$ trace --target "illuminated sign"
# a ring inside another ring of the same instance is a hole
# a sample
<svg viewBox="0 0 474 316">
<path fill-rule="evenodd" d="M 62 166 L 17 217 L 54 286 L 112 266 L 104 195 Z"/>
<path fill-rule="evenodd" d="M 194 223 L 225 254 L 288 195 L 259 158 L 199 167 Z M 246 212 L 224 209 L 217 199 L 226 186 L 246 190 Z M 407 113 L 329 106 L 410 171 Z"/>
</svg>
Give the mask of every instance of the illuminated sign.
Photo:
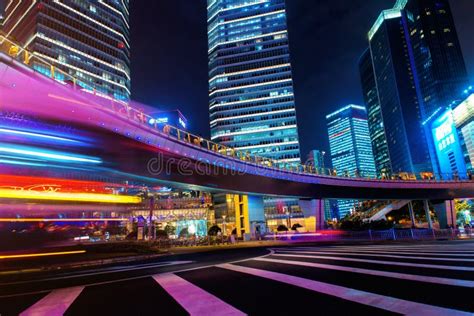
<svg viewBox="0 0 474 316">
<path fill-rule="evenodd" d="M 153 119 L 153 118 L 149 120 L 149 124 L 151 125 L 158 124 L 164 124 L 168 123 L 169 120 L 168 117 L 160 117 L 162 118 L 157 118 Z"/>
<path fill-rule="evenodd" d="M 454 122 L 451 111 L 447 111 L 442 117 L 440 117 L 437 121 L 441 123 L 439 126 L 434 129 L 435 138 L 436 140 L 438 149 L 441 151 L 443 150 L 456 141 L 454 135 L 455 129 Z"/>
<path fill-rule="evenodd" d="M 178 121 L 180 125 L 184 128 L 186 128 L 186 124 L 182 118 L 180 116 Z"/>
</svg>

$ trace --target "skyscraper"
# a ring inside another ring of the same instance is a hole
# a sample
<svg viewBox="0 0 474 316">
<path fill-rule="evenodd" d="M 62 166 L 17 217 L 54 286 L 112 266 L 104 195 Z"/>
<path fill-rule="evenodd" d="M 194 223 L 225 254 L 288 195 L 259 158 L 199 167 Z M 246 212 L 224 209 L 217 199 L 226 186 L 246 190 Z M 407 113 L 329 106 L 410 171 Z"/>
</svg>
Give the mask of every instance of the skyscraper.
<svg viewBox="0 0 474 316">
<path fill-rule="evenodd" d="M 273 159 L 281 164 L 292 164 L 300 162 L 300 154 L 288 36 L 285 4 L 285 0 L 208 0 L 209 87 L 211 140 L 237 149 L 242 152 L 254 154 Z"/>
<path fill-rule="evenodd" d="M 115 1 L 109 0 L 85 1 L 61 0 L 54 1 L 46 0 L 11 0 L 7 3 L 2 31 L 15 41 L 25 46 L 37 56 L 53 64 L 58 68 L 75 77 L 87 85 L 88 89 L 94 88 L 97 92 L 111 96 L 117 99 L 126 100 L 130 99 L 130 53 L 128 0 Z M 32 60 L 34 69 L 47 75 L 52 75 L 50 68 Z M 63 80 L 64 75 L 59 72 L 53 74 L 57 80 Z"/>
<path fill-rule="evenodd" d="M 418 175 L 422 172 L 439 173 L 439 168 L 431 130 L 422 123 L 441 107 L 448 106 L 468 84 L 466 71 L 448 0 L 398 0 L 393 8 L 382 12 L 368 33 L 369 50 L 362 57 L 359 64 L 365 101 L 369 112 L 369 124 L 377 168 L 380 176 L 382 170 L 386 170 L 390 173 L 409 172 Z"/>
<path fill-rule="evenodd" d="M 369 131 L 372 144 L 374 158 L 378 177 L 382 177 L 390 173 L 392 169 L 391 167 L 388 147 L 385 132 L 383 120 L 374 72 L 370 50 L 368 48 L 361 57 L 359 62 L 359 66 L 363 95 L 367 110 Z"/>
<path fill-rule="evenodd" d="M 331 156 L 332 165 L 339 175 L 345 175 L 349 177 L 363 176 L 364 177 L 376 177 L 376 172 L 367 119 L 367 113 L 365 107 L 354 105 L 348 105 L 326 116 Z M 350 210 L 354 208 L 355 201 L 351 200 L 338 200 L 339 218 L 344 217 Z"/>
<path fill-rule="evenodd" d="M 324 169 L 326 168 L 325 163 L 325 156 L 326 152 L 325 151 L 317 150 L 316 149 L 310 151 L 307 158 L 306 164 L 309 165 L 313 166 L 316 170 L 319 170 L 316 172 L 325 173 Z"/>
<path fill-rule="evenodd" d="M 469 85 L 469 80 L 451 9 L 449 0 L 408 0 L 405 9 L 411 25 L 410 34 L 415 62 L 419 76 L 425 111 L 428 117 L 440 107 L 445 107 L 457 99 Z"/>
</svg>

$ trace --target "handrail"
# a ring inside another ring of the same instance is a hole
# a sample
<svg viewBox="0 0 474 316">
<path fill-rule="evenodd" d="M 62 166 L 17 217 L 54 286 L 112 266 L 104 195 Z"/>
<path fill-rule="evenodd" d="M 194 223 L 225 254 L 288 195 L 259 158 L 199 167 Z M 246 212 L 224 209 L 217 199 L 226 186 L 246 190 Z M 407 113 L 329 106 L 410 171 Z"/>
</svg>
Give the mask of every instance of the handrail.
<svg viewBox="0 0 474 316">
<path fill-rule="evenodd" d="M 338 173 L 337 169 L 323 168 L 317 168 L 308 164 L 286 164 L 273 159 L 236 150 L 234 148 L 225 146 L 173 126 L 167 124 L 163 126 L 157 122 L 149 115 L 133 107 L 128 103 L 124 101 L 118 100 L 108 95 L 98 92 L 95 87 L 63 71 L 55 65 L 38 56 L 35 52 L 32 52 L 11 40 L 4 35 L 0 34 L 0 49 L 13 58 L 20 59 L 22 63 L 32 68 L 33 70 L 45 75 L 47 71 L 41 71 L 31 65 L 35 62 L 42 64 L 49 70 L 49 77 L 54 80 L 63 84 L 71 82 L 74 89 L 80 87 L 82 91 L 93 94 L 96 96 L 112 101 L 112 111 L 121 116 L 125 117 L 148 127 L 152 127 L 159 132 L 175 139 L 228 158 L 235 159 L 260 166 L 268 168 L 301 174 L 312 175 L 316 175 L 329 178 L 344 178 L 355 181 L 364 180 L 386 181 L 387 180 L 398 180 L 406 182 L 428 181 L 445 182 L 461 182 L 474 180 L 474 175 L 469 173 L 465 175 L 454 174 L 432 174 L 426 177 L 427 172 L 419 178 L 409 173 L 402 172 L 398 174 L 387 175 L 383 179 L 372 177 L 366 177 L 363 172 L 356 172 L 355 176 L 350 176 L 348 172 Z"/>
</svg>

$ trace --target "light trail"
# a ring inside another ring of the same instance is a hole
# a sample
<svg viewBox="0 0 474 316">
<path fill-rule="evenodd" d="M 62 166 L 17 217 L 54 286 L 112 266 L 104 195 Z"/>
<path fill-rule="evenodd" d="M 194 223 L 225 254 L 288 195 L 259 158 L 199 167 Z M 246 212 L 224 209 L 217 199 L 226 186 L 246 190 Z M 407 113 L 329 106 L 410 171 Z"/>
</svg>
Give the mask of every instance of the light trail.
<svg viewBox="0 0 474 316">
<path fill-rule="evenodd" d="M 128 196 L 108 194 L 82 193 L 73 193 L 51 192 L 29 191 L 25 191 L 9 189 L 0 189 L 0 198 L 9 199 L 38 200 L 61 201 L 84 202 L 109 203 L 124 204 L 137 204 L 141 202 L 141 198 L 134 196 Z"/>
<path fill-rule="evenodd" d="M 55 252 L 43 253 L 24 254 L 10 255 L 2 255 L 1 254 L 0 259 L 9 259 L 28 258 L 40 257 L 49 256 L 66 255 L 79 254 L 86 253 L 86 250 L 78 250 L 76 251 Z"/>
</svg>

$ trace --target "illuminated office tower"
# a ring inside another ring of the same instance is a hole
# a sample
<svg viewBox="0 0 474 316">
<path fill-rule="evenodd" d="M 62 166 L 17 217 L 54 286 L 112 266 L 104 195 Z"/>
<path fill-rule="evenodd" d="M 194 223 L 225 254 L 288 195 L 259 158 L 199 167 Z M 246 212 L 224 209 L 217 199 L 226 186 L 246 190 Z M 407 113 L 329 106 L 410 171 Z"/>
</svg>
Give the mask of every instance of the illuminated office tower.
<svg viewBox="0 0 474 316">
<path fill-rule="evenodd" d="M 469 80 L 449 1 L 449 0 L 407 0 L 405 9 L 410 25 L 410 37 L 413 49 L 413 55 L 419 76 L 425 111 L 428 117 L 440 108 L 447 106 L 458 99 L 469 85 Z"/>
<path fill-rule="evenodd" d="M 270 158 L 282 165 L 300 163 L 300 154 L 289 46 L 285 4 L 285 0 L 208 0 L 208 37 L 210 118 L 211 136 L 213 141 L 235 148 L 239 151 Z"/>
<path fill-rule="evenodd" d="M 361 57 L 359 63 L 359 67 L 364 100 L 367 110 L 369 132 L 372 144 L 374 159 L 378 177 L 383 177 L 391 173 L 392 168 L 391 168 L 389 152 L 385 132 L 382 114 L 379 99 L 370 50 L 367 49 Z"/>
<path fill-rule="evenodd" d="M 130 57 L 128 0 L 115 1 L 109 0 L 82 1 L 64 0 L 10 0 L 6 6 L 2 31 L 15 41 L 25 46 L 36 55 L 53 64 L 58 68 L 84 82 L 88 89 L 95 89 L 96 92 L 124 100 L 130 99 Z M 64 75 L 57 71 L 51 74 L 51 68 L 35 62 L 33 58 L 33 66 L 36 70 L 49 76 L 54 75 L 57 80 L 65 80 Z"/>
<path fill-rule="evenodd" d="M 367 113 L 365 107 L 354 105 L 348 105 L 326 116 L 332 165 L 339 175 L 345 175 L 349 177 L 355 177 L 359 176 L 376 178 L 376 172 L 367 119 Z M 353 208 L 357 201 L 351 200 L 338 200 L 339 218 L 343 217 Z"/>
<path fill-rule="evenodd" d="M 310 165 L 316 169 L 318 173 L 325 173 L 325 155 L 326 153 L 327 152 L 315 149 L 310 151 L 307 158 L 306 165 Z"/>
<path fill-rule="evenodd" d="M 406 172 L 418 174 L 422 172 L 433 172 L 436 165 L 434 154 L 430 155 L 430 138 L 424 131 L 422 124 L 424 115 L 423 100 L 420 87 L 420 80 L 413 57 L 413 51 L 410 40 L 410 31 L 409 18 L 407 12 L 398 8 L 383 11 L 369 32 L 369 44 L 380 105 L 387 144 L 389 151 L 391 169 L 393 173 Z"/>
<path fill-rule="evenodd" d="M 398 0 L 393 8 L 382 12 L 368 33 L 369 50 L 363 55 L 359 64 L 365 101 L 369 114 L 369 124 L 377 167 L 380 176 L 382 170 L 388 170 L 388 173 L 408 172 L 418 175 L 424 172 L 439 174 L 439 166 L 436 156 L 432 132 L 428 124 L 423 124 L 438 111 L 455 100 L 468 85 L 467 73 L 448 0 Z"/>
</svg>

